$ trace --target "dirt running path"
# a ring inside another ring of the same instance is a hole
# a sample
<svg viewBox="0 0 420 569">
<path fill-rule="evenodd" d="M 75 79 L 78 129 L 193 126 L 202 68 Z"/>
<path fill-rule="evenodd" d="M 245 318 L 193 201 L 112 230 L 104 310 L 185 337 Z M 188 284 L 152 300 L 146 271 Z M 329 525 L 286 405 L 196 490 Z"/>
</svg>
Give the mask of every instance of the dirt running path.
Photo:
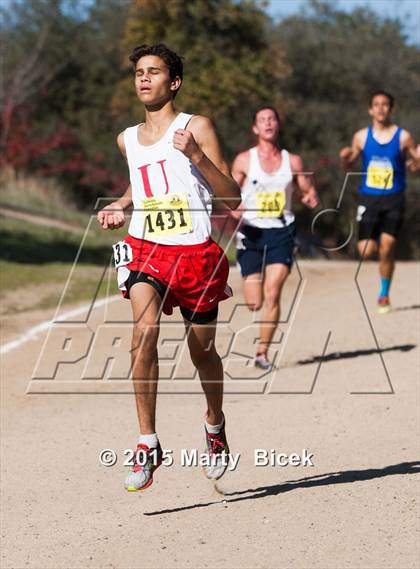
<svg viewBox="0 0 420 569">
<path fill-rule="evenodd" d="M 365 313 L 354 279 L 357 267 L 355 263 L 301 262 L 301 285 L 295 268 L 287 285 L 283 305 L 282 338 L 273 351 L 278 369 L 259 379 L 248 362 L 257 330 L 249 314 L 241 305 L 240 278 L 234 270 L 231 279 L 236 296 L 223 304 L 218 342 L 227 374 L 225 408 L 231 451 L 242 453 L 238 468 L 218 482 L 223 497 L 203 476 L 199 468 L 180 466 L 180 449 L 202 449 L 204 401 L 189 367 L 177 325 L 162 324 L 161 371 L 174 379 L 162 380 L 158 406 L 158 431 L 164 448 L 173 450 L 175 465 L 158 470 L 153 487 L 142 495 L 124 493 L 123 450 L 134 445 L 137 435 L 135 408 L 129 382 L 114 377 L 125 377 L 128 354 L 122 357 L 129 334 L 129 305 L 121 300 L 111 304 L 107 312 L 98 309 L 87 315 L 88 327 L 82 322 L 57 325 L 47 353 L 41 354 L 45 336 L 5 355 L 2 361 L 2 567 L 35 569 L 88 568 L 259 568 L 386 569 L 419 567 L 418 483 L 419 479 L 419 265 L 400 262 L 392 291 L 395 311 L 381 317 L 375 313 L 375 295 L 378 282 L 376 265 L 364 264 L 358 280 L 367 309 Z M 276 449 L 289 454 L 307 449 L 313 456 L 314 466 L 254 467 L 255 448 Z M 90 331 L 97 332 L 87 358 L 60 367 L 55 380 L 30 382 L 39 355 L 38 376 L 47 377 L 59 357 L 76 360 L 76 351 L 85 352 Z M 102 448 L 116 449 L 119 462 L 109 469 L 99 464 L 98 455 Z M 104 369 L 107 379 L 80 379 L 81 375 L 97 378 Z M 114 362 L 105 363 L 109 354 L 115 356 Z M 372 330 L 382 351 L 378 354 Z"/>
</svg>

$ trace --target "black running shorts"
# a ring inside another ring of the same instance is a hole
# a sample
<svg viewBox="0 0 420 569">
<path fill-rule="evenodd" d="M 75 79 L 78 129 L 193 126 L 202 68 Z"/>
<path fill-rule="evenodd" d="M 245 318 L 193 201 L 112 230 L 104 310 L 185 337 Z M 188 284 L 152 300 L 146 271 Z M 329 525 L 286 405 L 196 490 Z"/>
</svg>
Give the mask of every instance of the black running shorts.
<svg viewBox="0 0 420 569">
<path fill-rule="evenodd" d="M 358 232 L 358 240 L 372 239 L 377 240 L 381 233 L 387 233 L 397 238 L 403 221 L 405 208 L 405 193 L 397 193 L 383 196 L 359 194 L 359 204 L 357 210 Z"/>
</svg>

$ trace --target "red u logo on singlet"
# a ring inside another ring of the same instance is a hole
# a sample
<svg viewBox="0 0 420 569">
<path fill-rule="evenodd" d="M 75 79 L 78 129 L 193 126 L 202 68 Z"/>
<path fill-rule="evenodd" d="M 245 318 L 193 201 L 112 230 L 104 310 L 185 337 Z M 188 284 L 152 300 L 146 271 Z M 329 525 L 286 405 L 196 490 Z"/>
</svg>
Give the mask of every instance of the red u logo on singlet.
<svg viewBox="0 0 420 569">
<path fill-rule="evenodd" d="M 152 164 L 146 164 L 138 168 L 140 170 L 142 178 L 144 190 L 146 197 L 153 197 L 153 191 L 152 193 L 148 172 L 148 167 Z M 167 194 L 169 190 L 169 186 L 164 166 L 165 159 L 158 161 L 155 163 L 160 165 L 163 176 L 165 183 L 166 189 L 165 194 Z"/>
</svg>

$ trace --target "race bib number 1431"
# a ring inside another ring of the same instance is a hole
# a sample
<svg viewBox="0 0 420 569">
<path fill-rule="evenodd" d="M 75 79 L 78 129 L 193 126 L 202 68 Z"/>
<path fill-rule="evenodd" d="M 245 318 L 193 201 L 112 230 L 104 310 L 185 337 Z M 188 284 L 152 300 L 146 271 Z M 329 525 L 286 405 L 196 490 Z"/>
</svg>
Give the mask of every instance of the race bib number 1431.
<svg viewBox="0 0 420 569">
<path fill-rule="evenodd" d="M 143 203 L 144 209 L 145 238 L 149 237 L 164 236 L 189 233 L 193 230 L 187 195 L 186 193 L 180 192 L 159 197 L 146 198 Z"/>
</svg>

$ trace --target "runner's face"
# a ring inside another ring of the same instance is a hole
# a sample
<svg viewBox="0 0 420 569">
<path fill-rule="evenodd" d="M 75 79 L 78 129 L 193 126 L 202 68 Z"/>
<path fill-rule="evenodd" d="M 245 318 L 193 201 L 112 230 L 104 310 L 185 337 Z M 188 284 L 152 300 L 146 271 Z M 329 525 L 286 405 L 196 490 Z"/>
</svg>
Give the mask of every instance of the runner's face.
<svg viewBox="0 0 420 569">
<path fill-rule="evenodd" d="M 378 95 L 373 98 L 369 111 L 370 116 L 375 120 L 380 123 L 385 123 L 389 121 L 392 111 L 389 99 L 383 95 Z"/>
<path fill-rule="evenodd" d="M 259 139 L 264 140 L 271 142 L 276 142 L 280 131 L 280 126 L 277 117 L 273 110 L 269 109 L 263 109 L 258 112 L 253 127 L 253 132 Z"/>
<path fill-rule="evenodd" d="M 135 80 L 135 86 L 137 95 L 141 102 L 147 105 L 154 105 L 163 103 L 172 98 L 172 93 L 179 88 L 181 81 L 179 78 L 171 80 L 168 68 L 165 63 L 160 57 L 151 55 L 141 57 L 136 65 Z"/>
</svg>

